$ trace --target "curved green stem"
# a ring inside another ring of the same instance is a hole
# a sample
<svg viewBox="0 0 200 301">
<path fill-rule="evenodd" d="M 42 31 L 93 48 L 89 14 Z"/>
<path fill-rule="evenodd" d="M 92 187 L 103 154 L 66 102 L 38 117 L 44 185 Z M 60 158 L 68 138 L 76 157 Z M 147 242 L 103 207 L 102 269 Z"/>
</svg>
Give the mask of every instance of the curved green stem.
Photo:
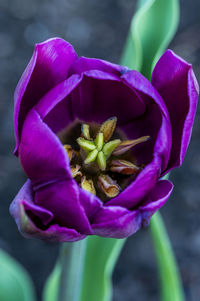
<svg viewBox="0 0 200 301">
<path fill-rule="evenodd" d="M 160 276 L 161 298 L 162 301 L 185 301 L 183 290 L 179 273 L 175 258 L 173 252 L 167 232 L 164 223 L 160 214 L 156 213 L 151 220 L 150 227 L 154 246 L 156 257 L 159 272 Z"/>
<path fill-rule="evenodd" d="M 112 274 L 118 258 L 123 247 L 127 239 L 121 239 L 105 238 L 96 236 L 92 236 L 87 238 L 87 244 L 85 260 L 84 274 L 82 292 L 80 301 L 112 301 Z"/>
<path fill-rule="evenodd" d="M 71 243 L 63 243 L 61 250 L 60 257 L 60 263 L 61 269 L 59 285 L 58 294 L 58 301 L 76 301 L 80 300 L 80 296 L 82 287 L 82 281 L 83 271 L 85 252 L 86 239 L 80 241 Z"/>
</svg>

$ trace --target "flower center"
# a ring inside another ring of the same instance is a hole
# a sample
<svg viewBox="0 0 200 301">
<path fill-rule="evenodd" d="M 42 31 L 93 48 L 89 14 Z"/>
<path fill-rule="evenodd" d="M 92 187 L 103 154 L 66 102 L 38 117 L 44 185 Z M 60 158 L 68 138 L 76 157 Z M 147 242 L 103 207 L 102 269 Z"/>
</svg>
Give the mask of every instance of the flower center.
<svg viewBox="0 0 200 301">
<path fill-rule="evenodd" d="M 68 155 L 71 165 L 71 169 L 72 175 L 83 189 L 87 190 L 91 193 L 96 194 L 105 202 L 108 198 L 113 198 L 119 194 L 121 190 L 127 186 L 125 183 L 129 182 L 130 176 L 132 180 L 143 168 L 131 162 L 126 158 L 131 148 L 138 144 L 149 140 L 150 136 L 144 136 L 137 139 L 131 140 L 111 139 L 116 130 L 117 118 L 113 117 L 105 121 L 96 131 L 91 124 L 82 124 L 80 137 L 76 139 L 78 151 L 74 150 L 70 144 L 64 144 L 64 147 Z"/>
</svg>

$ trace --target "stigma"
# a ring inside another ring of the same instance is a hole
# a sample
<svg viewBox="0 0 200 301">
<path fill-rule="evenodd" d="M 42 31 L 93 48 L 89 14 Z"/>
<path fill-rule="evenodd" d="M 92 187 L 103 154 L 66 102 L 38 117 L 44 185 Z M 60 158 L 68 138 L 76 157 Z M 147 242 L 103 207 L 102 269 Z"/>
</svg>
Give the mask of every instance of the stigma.
<svg viewBox="0 0 200 301">
<path fill-rule="evenodd" d="M 64 148 L 68 155 L 71 165 L 71 170 L 72 176 L 77 182 L 81 188 L 91 193 L 99 196 L 104 201 L 117 196 L 122 190 L 121 186 L 124 186 L 123 182 L 127 182 L 127 178 L 135 176 L 142 170 L 142 167 L 137 165 L 129 160 L 130 155 L 126 156 L 135 145 L 145 142 L 150 139 L 150 136 L 145 136 L 132 140 L 121 140 L 121 137 L 116 139 L 112 139 L 116 131 L 117 119 L 115 116 L 107 120 L 97 127 L 99 129 L 94 129 L 92 123 L 91 125 L 83 123 L 80 129 L 80 136 L 74 139 L 78 147 L 78 151 L 74 150 L 72 146 L 68 144 L 63 144 Z"/>
</svg>

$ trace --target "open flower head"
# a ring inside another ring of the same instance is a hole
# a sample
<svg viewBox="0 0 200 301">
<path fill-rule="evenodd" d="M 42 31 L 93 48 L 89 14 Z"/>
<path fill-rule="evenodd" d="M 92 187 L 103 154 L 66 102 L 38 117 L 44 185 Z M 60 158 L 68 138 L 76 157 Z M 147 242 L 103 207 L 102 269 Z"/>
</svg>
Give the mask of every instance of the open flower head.
<svg viewBox="0 0 200 301">
<path fill-rule="evenodd" d="M 172 191 L 172 183 L 161 178 L 172 169 L 181 165 L 189 143 L 198 97 L 198 85 L 191 66 L 168 49 L 159 60 L 153 71 L 151 83 L 137 71 L 101 60 L 82 57 L 78 58 L 72 46 L 62 39 L 55 38 L 36 45 L 34 53 L 16 88 L 14 116 L 16 140 L 15 153 L 19 158 L 28 179 L 11 204 L 10 210 L 15 219 L 20 231 L 27 237 L 36 237 L 52 241 L 77 241 L 88 235 L 121 238 L 129 236 L 149 223 L 150 217 L 166 202 Z"/>
</svg>

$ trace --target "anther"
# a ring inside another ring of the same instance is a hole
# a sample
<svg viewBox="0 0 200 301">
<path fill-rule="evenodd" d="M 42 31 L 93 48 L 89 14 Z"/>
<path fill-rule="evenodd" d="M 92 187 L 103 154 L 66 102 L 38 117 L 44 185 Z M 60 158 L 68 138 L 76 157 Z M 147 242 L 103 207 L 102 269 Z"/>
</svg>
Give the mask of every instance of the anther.
<svg viewBox="0 0 200 301">
<path fill-rule="evenodd" d="M 64 147 L 64 148 L 67 153 L 68 156 L 70 161 L 71 161 L 74 155 L 74 152 L 71 146 L 67 144 L 66 144 L 62 146 Z"/>
<path fill-rule="evenodd" d="M 118 195 L 120 191 L 120 187 L 117 184 L 112 178 L 107 175 L 106 175 L 103 174 L 98 177 L 98 183 L 99 187 L 102 191 L 103 192 L 110 198 L 112 198 Z"/>
<path fill-rule="evenodd" d="M 84 175 L 81 180 L 81 188 L 87 191 L 88 191 L 93 194 L 96 195 L 96 192 L 93 181 L 90 179 L 88 181 Z"/>
<path fill-rule="evenodd" d="M 78 165 L 74 165 L 76 166 L 70 166 L 71 168 L 72 177 L 75 178 L 77 176 L 82 176 L 82 174 L 80 170 L 80 166 Z"/>
<path fill-rule="evenodd" d="M 141 171 L 141 168 L 128 161 L 124 160 L 112 160 L 110 170 L 113 172 L 122 173 L 120 174 L 129 175 L 136 174 Z"/>
<path fill-rule="evenodd" d="M 83 124 L 81 128 L 82 134 L 84 138 L 90 140 L 91 139 L 90 136 L 89 125 L 87 124 Z"/>
<path fill-rule="evenodd" d="M 113 152 L 113 155 L 118 156 L 123 154 L 136 145 L 140 143 L 145 142 L 150 139 L 150 136 L 144 136 L 137 139 L 131 140 L 126 140 L 121 142 L 116 148 Z"/>
<path fill-rule="evenodd" d="M 117 119 L 116 117 L 113 117 L 109 119 L 104 122 L 101 126 L 99 132 L 102 132 L 104 137 L 104 141 L 106 142 L 109 141 L 112 136 L 114 131 L 116 127 Z"/>
</svg>

